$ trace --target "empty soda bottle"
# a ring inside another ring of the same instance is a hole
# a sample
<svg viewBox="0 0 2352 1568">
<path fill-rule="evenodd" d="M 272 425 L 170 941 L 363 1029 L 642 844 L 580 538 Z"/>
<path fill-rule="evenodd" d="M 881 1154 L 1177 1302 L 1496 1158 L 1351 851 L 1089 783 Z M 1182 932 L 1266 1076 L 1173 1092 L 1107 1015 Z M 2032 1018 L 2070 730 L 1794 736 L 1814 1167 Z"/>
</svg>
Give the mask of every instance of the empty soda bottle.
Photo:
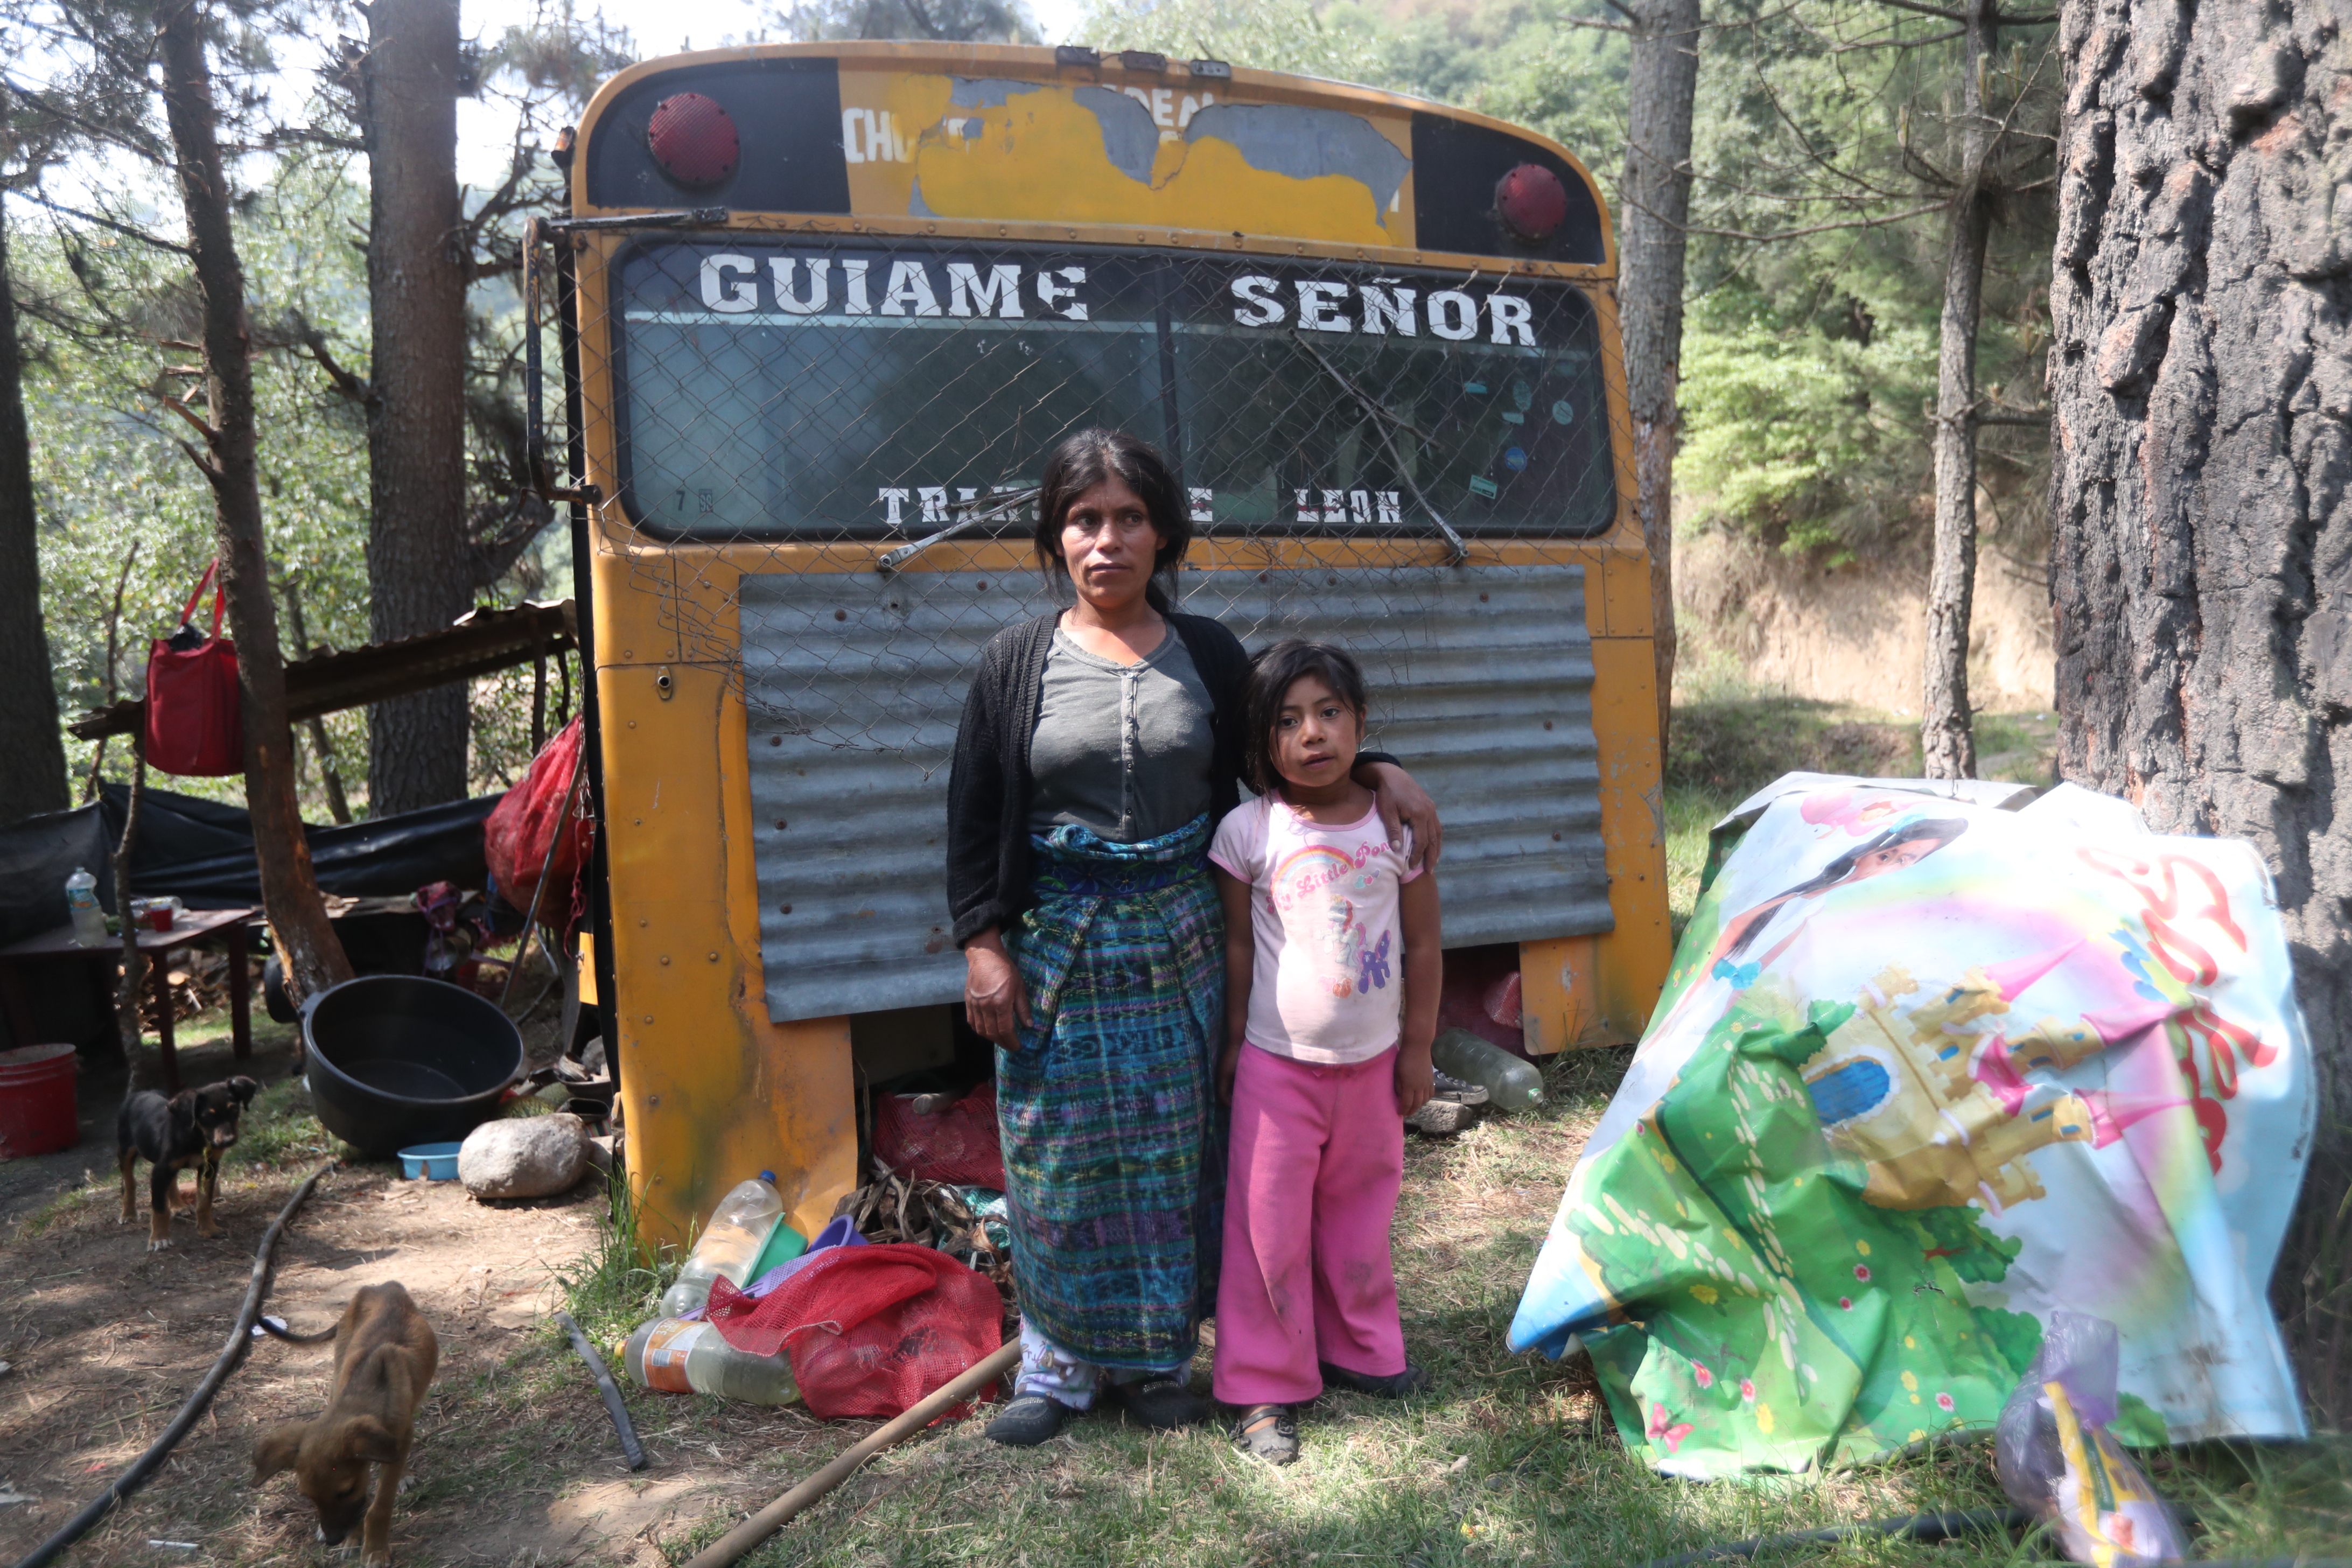
<svg viewBox="0 0 2352 1568">
<path fill-rule="evenodd" d="M 781 1221 L 785 1206 L 772 1171 L 762 1171 L 758 1178 L 741 1183 L 720 1200 L 672 1287 L 662 1296 L 659 1310 L 664 1318 L 681 1317 L 706 1305 L 714 1280 L 722 1275 L 738 1287 L 746 1283 L 773 1229 Z"/>
<path fill-rule="evenodd" d="M 74 939 L 79 946 L 104 947 L 110 941 L 104 913 L 96 898 L 97 879 L 85 868 L 78 867 L 65 884 Z"/>
<path fill-rule="evenodd" d="M 641 1325 L 625 1344 L 623 1356 L 626 1373 L 642 1386 L 659 1391 L 702 1394 L 741 1402 L 777 1405 L 795 1403 L 800 1397 L 788 1357 L 761 1355 L 729 1345 L 713 1324 L 661 1317 Z"/>
<path fill-rule="evenodd" d="M 1520 1110 L 1533 1107 L 1542 1100 L 1542 1076 L 1533 1065 L 1465 1029 L 1457 1027 L 1442 1031 L 1433 1042 L 1432 1058 L 1436 1068 L 1454 1078 L 1483 1086 L 1489 1090 L 1491 1107 L 1502 1110 Z"/>
</svg>

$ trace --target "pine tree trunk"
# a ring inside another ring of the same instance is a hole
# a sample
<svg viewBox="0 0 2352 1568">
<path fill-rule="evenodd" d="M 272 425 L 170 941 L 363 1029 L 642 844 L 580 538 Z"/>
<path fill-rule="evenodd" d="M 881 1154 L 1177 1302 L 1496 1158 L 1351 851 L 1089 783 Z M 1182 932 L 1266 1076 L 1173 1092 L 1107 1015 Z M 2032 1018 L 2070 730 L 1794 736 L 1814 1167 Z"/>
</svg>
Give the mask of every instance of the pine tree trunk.
<svg viewBox="0 0 2352 1568">
<path fill-rule="evenodd" d="M 1619 215 L 1619 308 L 1634 449 L 1637 512 L 1652 566 L 1653 632 L 1662 753 L 1667 734 L 1677 641 L 1672 585 L 1672 475 L 1679 433 L 1678 384 L 1689 195 L 1693 109 L 1698 65 L 1700 0 L 1634 0 L 1636 16 L 1628 81 L 1629 133 Z"/>
<path fill-rule="evenodd" d="M 2274 872 L 2323 1095 L 2313 1164 L 2273 1292 L 2316 1417 L 2337 1426 L 2352 1418 L 2352 1236 L 2344 1206 L 2352 1154 L 2352 847 L 2344 787 L 2352 778 L 2352 210 L 2345 201 L 2352 118 L 2352 30 L 2341 4 L 2268 7 L 2231 0 L 2065 0 L 2061 43 L 2069 64 L 2058 236 L 2053 258 L 2052 391 L 2057 430 L 2051 506 L 2063 769 L 2068 779 L 2132 799 L 2157 830 L 2249 838 Z"/>
<path fill-rule="evenodd" d="M 369 437 L 372 518 L 368 545 L 373 635 L 379 642 L 442 629 L 471 607 L 472 585 L 466 527 L 465 408 L 466 271 L 459 247 L 460 209 L 456 174 L 456 99 L 460 64 L 458 0 L 380 0 L 369 11 L 371 44 L 363 67 L 363 127 L 370 162 L 371 215 L 369 276 L 373 331 Z M 377 704 L 370 710 L 370 813 L 377 817 L 466 797 L 467 791 L 468 692 L 460 683 Z"/>
<path fill-rule="evenodd" d="M 201 0 L 167 0 L 161 16 L 162 88 L 200 303 L 210 434 L 202 455 L 215 501 L 217 545 L 242 689 L 247 798 L 266 910 L 283 958 L 289 989 L 299 998 L 351 977 L 349 962 L 331 924 L 313 873 L 299 811 L 283 671 L 265 548 L 257 462 L 256 418 L 244 275 L 232 232 L 226 179 L 216 138 L 214 89 L 205 53 L 206 17 Z"/>
<path fill-rule="evenodd" d="M 1940 331 L 1937 403 L 1934 437 L 1935 524 L 1922 708 L 1923 771 L 1929 779 L 1968 779 L 1977 773 L 1967 669 L 1977 549 L 1976 358 L 1984 268 L 1990 214 L 1983 182 L 1995 129 L 1987 116 L 1981 90 L 1997 29 L 1994 0 L 1965 0 L 1959 167 L 1951 200 Z"/>
<path fill-rule="evenodd" d="M 37 813 L 63 810 L 70 805 L 58 713 L 40 600 L 37 525 L 27 427 L 22 398 L 20 350 L 8 263 L 5 205 L 0 203 L 0 824 Z M 0 113 L 6 108 L 5 89 L 0 89 Z"/>
</svg>

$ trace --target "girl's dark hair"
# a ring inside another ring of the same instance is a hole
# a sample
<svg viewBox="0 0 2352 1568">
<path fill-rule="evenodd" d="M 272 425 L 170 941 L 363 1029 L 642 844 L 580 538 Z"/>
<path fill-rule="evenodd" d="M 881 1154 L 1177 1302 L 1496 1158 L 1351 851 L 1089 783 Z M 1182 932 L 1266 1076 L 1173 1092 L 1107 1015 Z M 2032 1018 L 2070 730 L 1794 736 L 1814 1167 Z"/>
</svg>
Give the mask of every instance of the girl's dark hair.
<svg viewBox="0 0 2352 1568">
<path fill-rule="evenodd" d="M 1060 540 L 1067 511 L 1080 496 L 1109 478 L 1120 479 L 1141 499 L 1159 542 L 1146 598 L 1154 609 L 1166 614 L 1173 602 L 1168 589 L 1192 540 L 1192 526 L 1182 490 L 1163 458 L 1151 445 L 1122 432 L 1093 427 L 1066 437 L 1055 450 L 1047 463 L 1038 499 L 1034 550 L 1039 567 L 1050 583 L 1068 581 Z"/>
<path fill-rule="evenodd" d="M 1773 903 L 1824 891 L 1849 878 L 1861 861 L 1875 852 L 1914 842 L 1931 840 L 1937 850 L 1961 836 L 1969 826 L 1965 819 L 1923 819 L 1897 825 L 1832 860 L 1813 877 L 1781 894 Z M 1725 957 L 1737 957 L 1760 931 L 1767 921 L 1759 921 L 1751 924 L 1726 952 Z"/>
<path fill-rule="evenodd" d="M 1281 794 L 1283 780 L 1275 764 L 1274 733 L 1287 690 L 1301 677 L 1318 677 L 1339 700 L 1355 711 L 1361 725 L 1369 710 L 1361 669 L 1349 654 L 1332 645 L 1286 638 L 1255 655 L 1244 686 L 1242 703 L 1244 729 L 1242 766 L 1244 776 L 1258 795 Z"/>
</svg>

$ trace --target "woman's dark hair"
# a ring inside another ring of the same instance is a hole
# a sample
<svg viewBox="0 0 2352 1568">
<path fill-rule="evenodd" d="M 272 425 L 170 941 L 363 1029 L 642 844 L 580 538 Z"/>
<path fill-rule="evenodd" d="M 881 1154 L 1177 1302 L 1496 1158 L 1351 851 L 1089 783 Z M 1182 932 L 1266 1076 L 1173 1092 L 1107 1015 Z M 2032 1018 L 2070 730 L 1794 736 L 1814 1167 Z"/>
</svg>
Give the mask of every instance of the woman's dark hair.
<svg viewBox="0 0 2352 1568">
<path fill-rule="evenodd" d="M 1281 794 L 1283 780 L 1275 763 L 1274 732 L 1286 694 L 1293 684 L 1303 677 L 1317 677 L 1364 722 L 1369 710 L 1361 669 L 1350 655 L 1335 646 L 1297 639 L 1285 639 L 1255 655 L 1244 685 L 1242 702 L 1244 731 L 1242 766 L 1244 776 L 1259 795 Z"/>
<path fill-rule="evenodd" d="M 1050 583 L 1069 577 L 1061 547 L 1061 535 L 1068 510 L 1081 495 L 1108 479 L 1118 479 L 1141 499 L 1159 542 L 1146 598 L 1154 609 L 1166 613 L 1172 603 L 1167 588 L 1192 540 L 1192 524 L 1181 488 L 1158 451 L 1148 443 L 1122 432 L 1092 427 L 1070 436 L 1056 447 L 1048 461 L 1038 496 L 1034 550 L 1039 567 Z"/>
<path fill-rule="evenodd" d="M 1965 819 L 1923 819 L 1897 825 L 1828 862 L 1813 878 L 1796 885 L 1769 902 L 1776 903 L 1824 891 L 1849 878 L 1863 859 L 1880 851 L 1913 842 L 1931 841 L 1937 850 L 1962 835 L 1969 825 Z M 1740 938 L 1725 951 L 1725 957 L 1737 957 L 1769 922 L 1758 920 L 1742 931 Z"/>
</svg>

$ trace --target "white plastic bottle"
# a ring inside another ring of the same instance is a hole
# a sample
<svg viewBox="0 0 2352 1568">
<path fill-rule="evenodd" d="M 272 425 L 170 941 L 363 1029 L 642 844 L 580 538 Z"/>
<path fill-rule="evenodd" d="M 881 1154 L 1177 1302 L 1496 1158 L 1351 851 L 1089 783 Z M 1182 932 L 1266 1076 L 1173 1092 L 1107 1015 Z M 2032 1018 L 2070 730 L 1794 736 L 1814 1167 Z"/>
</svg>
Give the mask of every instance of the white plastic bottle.
<svg viewBox="0 0 2352 1568">
<path fill-rule="evenodd" d="M 663 1295 L 658 1309 L 662 1318 L 677 1318 L 704 1306 L 714 1280 L 722 1275 L 738 1287 L 743 1285 L 785 1208 L 772 1171 L 762 1171 L 757 1179 L 743 1182 L 720 1200 L 672 1287 Z"/>
<path fill-rule="evenodd" d="M 85 868 L 78 868 L 65 884 L 75 941 L 81 946 L 102 947 L 110 942 L 103 912 L 96 899 L 97 879 Z"/>
<path fill-rule="evenodd" d="M 778 1405 L 794 1403 L 801 1397 L 786 1355 L 763 1356 L 729 1345 L 713 1324 L 666 1318 L 652 1320 L 635 1330 L 625 1345 L 623 1359 L 628 1375 L 642 1386 L 660 1391 L 703 1394 L 748 1403 Z"/>
</svg>

